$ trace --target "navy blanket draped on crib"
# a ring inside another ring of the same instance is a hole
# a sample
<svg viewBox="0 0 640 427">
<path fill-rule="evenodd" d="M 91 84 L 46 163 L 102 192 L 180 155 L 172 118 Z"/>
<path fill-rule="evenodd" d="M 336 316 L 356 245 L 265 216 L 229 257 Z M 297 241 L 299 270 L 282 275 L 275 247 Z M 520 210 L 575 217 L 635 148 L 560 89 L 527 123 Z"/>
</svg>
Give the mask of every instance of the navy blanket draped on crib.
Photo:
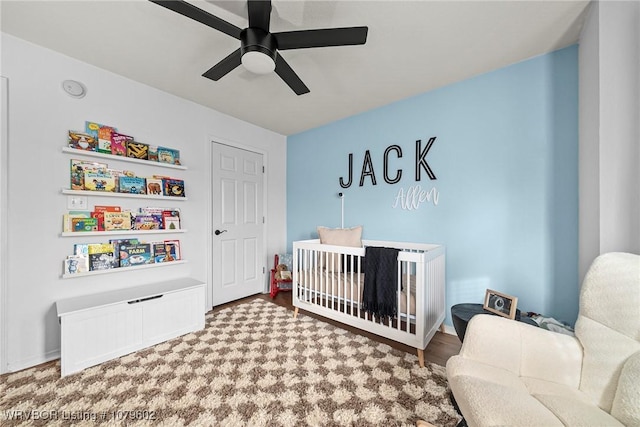
<svg viewBox="0 0 640 427">
<path fill-rule="evenodd" d="M 395 317 L 397 313 L 397 297 L 398 269 L 397 260 L 399 249 L 380 247 L 365 247 L 364 285 L 362 303 L 362 308 L 366 311 L 382 320 L 388 317 Z"/>
</svg>

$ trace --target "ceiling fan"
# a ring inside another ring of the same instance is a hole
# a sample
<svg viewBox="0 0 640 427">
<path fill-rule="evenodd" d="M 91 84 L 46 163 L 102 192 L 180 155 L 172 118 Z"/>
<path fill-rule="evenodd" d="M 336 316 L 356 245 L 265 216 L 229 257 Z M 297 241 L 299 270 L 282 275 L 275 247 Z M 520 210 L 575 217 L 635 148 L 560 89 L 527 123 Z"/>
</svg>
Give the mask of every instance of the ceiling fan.
<svg viewBox="0 0 640 427">
<path fill-rule="evenodd" d="M 259 74 L 266 74 L 275 71 L 298 96 L 310 92 L 308 88 L 278 52 L 280 50 L 365 44 L 368 30 L 366 26 L 294 31 L 271 33 L 269 29 L 272 6 L 270 0 L 248 0 L 248 28 L 242 29 L 191 4 L 180 0 L 171 1 L 159 0 L 149 0 L 152 2 L 224 33 L 239 40 L 241 44 L 240 48 L 230 54 L 203 74 L 204 77 L 217 81 L 241 64 L 250 71 Z"/>
</svg>

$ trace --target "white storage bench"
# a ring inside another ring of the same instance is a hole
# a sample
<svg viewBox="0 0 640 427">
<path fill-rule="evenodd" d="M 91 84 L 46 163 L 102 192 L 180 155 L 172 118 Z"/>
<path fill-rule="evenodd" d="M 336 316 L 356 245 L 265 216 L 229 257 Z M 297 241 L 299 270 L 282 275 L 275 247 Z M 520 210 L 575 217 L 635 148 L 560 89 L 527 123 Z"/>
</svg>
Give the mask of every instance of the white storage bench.
<svg viewBox="0 0 640 427">
<path fill-rule="evenodd" d="M 61 324 L 61 376 L 65 376 L 98 364 L 188 333 L 205 328 L 205 283 L 189 278 L 177 279 L 102 293 L 71 298 L 56 302 L 57 313 Z"/>
</svg>

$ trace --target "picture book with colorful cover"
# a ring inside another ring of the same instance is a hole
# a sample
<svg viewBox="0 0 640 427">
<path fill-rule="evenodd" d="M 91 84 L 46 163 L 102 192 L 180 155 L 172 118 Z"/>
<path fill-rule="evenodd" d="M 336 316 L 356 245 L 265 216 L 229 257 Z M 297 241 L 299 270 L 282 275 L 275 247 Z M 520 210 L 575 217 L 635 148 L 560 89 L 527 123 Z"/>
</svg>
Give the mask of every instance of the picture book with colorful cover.
<svg viewBox="0 0 640 427">
<path fill-rule="evenodd" d="M 96 205 L 93 212 L 91 212 L 91 217 L 97 219 L 97 231 L 105 231 L 104 224 L 104 211 L 115 212 L 120 212 L 121 210 L 120 206 L 102 206 Z"/>
<path fill-rule="evenodd" d="M 70 190 L 84 190 L 85 172 L 104 172 L 107 168 L 107 164 L 103 163 L 86 161 L 86 160 L 71 159 L 70 164 Z"/>
<path fill-rule="evenodd" d="M 165 147 L 158 147 L 157 152 L 158 162 L 171 164 L 180 165 L 180 154 L 179 150 L 174 149 Z"/>
<path fill-rule="evenodd" d="M 146 183 L 145 178 L 132 176 L 121 176 L 119 179 L 119 192 L 123 193 L 136 194 L 146 194 Z"/>
<path fill-rule="evenodd" d="M 158 162 L 158 146 L 153 145 L 149 145 L 148 148 L 148 160 L 151 161 Z"/>
<path fill-rule="evenodd" d="M 119 180 L 121 176 L 124 176 L 131 172 L 128 172 L 120 169 L 108 168 L 107 168 L 105 172 L 109 174 L 114 178 L 115 192 L 119 192 Z"/>
<path fill-rule="evenodd" d="M 152 195 L 162 195 L 163 191 L 163 186 L 162 179 L 152 178 L 146 178 L 146 180 L 147 194 Z"/>
<path fill-rule="evenodd" d="M 97 227 L 96 231 L 105 231 L 104 226 L 104 212 L 98 211 L 94 211 L 92 212 L 91 213 L 91 218 L 95 219 L 97 222 Z"/>
<path fill-rule="evenodd" d="M 111 154 L 119 156 L 127 156 L 127 143 L 135 139 L 131 136 L 127 135 L 116 132 L 111 132 Z"/>
<path fill-rule="evenodd" d="M 120 206 L 104 205 L 96 205 L 95 204 L 93 212 L 121 212 L 122 210 Z"/>
<path fill-rule="evenodd" d="M 132 225 L 131 215 L 130 212 L 104 212 L 104 223 L 105 231 L 126 230 L 130 230 Z"/>
<path fill-rule="evenodd" d="M 153 263 L 152 251 L 150 243 L 139 243 L 135 244 L 121 244 L 119 249 L 120 261 L 120 266 L 124 267 L 148 264 Z"/>
<path fill-rule="evenodd" d="M 71 218 L 71 226 L 73 232 L 87 232 L 98 231 L 98 220 L 95 218 Z"/>
<path fill-rule="evenodd" d="M 181 260 L 180 240 L 164 240 L 166 254 L 165 255 L 165 262 L 170 261 Z"/>
<path fill-rule="evenodd" d="M 63 232 L 72 232 L 73 228 L 72 219 L 75 218 L 85 218 L 83 219 L 91 218 L 91 211 L 70 211 L 66 214 L 63 214 Z"/>
<path fill-rule="evenodd" d="M 67 256 L 67 260 L 65 262 L 65 273 L 70 274 L 77 273 L 81 273 L 89 271 L 89 265 L 88 244 L 74 244 L 74 254 Z M 67 271 L 67 269 L 73 269 L 76 271 Z M 72 260 L 74 262 L 66 262 Z"/>
<path fill-rule="evenodd" d="M 109 243 L 114 245 L 114 251 L 115 261 L 119 267 L 121 265 L 120 258 L 121 260 L 120 251 L 120 247 L 123 245 L 127 245 L 138 244 L 139 240 L 136 238 L 129 239 L 109 239 Z"/>
<path fill-rule="evenodd" d="M 156 217 L 151 215 L 136 215 L 135 219 L 134 228 L 136 230 L 157 230 L 161 228 L 161 224 L 160 220 Z"/>
<path fill-rule="evenodd" d="M 181 228 L 180 223 L 180 218 L 177 216 L 163 216 L 163 228 L 166 230 L 176 230 Z"/>
<path fill-rule="evenodd" d="M 155 264 L 156 263 L 160 263 L 165 262 L 166 252 L 165 246 L 164 242 L 153 242 L 151 243 L 153 254 Z"/>
<path fill-rule="evenodd" d="M 90 172 L 86 171 L 84 177 L 84 184 L 85 190 L 93 191 L 108 192 L 115 192 L 115 179 L 110 173 L 94 172 Z"/>
<path fill-rule="evenodd" d="M 76 131 L 68 130 L 68 146 L 75 149 L 89 151 L 97 151 L 98 141 L 97 143 L 97 138 L 85 132 Z"/>
<path fill-rule="evenodd" d="M 165 196 L 180 197 L 185 197 L 184 179 L 182 180 L 171 178 L 163 179 L 163 193 Z"/>
<path fill-rule="evenodd" d="M 88 244 L 74 244 L 74 253 L 72 254 L 76 255 L 83 256 L 88 258 Z"/>
<path fill-rule="evenodd" d="M 162 222 L 163 224 L 162 216 L 163 208 L 147 207 L 142 207 L 144 208 L 139 208 L 139 215 L 148 216 L 153 216 L 157 222 L 160 226 L 161 229 L 162 227 Z"/>
<path fill-rule="evenodd" d="M 127 141 L 127 157 L 129 157 L 144 160 L 148 160 L 148 150 L 149 146 L 146 144 L 134 141 Z"/>
<path fill-rule="evenodd" d="M 94 122 L 86 121 L 85 124 L 85 132 L 91 135 L 98 141 L 97 150 L 98 152 L 111 154 L 111 133 L 117 130 L 113 127 L 100 124 Z"/>
<path fill-rule="evenodd" d="M 99 243 L 95 244 L 88 244 L 89 266 L 90 271 L 101 270 L 116 268 L 118 264 L 115 257 L 113 244 L 107 243 Z"/>
</svg>

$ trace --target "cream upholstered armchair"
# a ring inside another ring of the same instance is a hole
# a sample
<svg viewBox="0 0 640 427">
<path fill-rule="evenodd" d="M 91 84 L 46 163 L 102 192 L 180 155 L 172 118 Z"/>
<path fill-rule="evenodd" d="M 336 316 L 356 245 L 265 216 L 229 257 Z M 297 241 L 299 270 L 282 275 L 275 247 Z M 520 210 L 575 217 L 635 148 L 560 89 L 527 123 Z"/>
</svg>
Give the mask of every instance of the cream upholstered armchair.
<svg viewBox="0 0 640 427">
<path fill-rule="evenodd" d="M 579 314 L 576 324 L 575 337 L 552 332 L 496 316 L 484 315 L 475 316 L 469 323 L 460 354 L 451 358 L 447 364 L 447 375 L 450 387 L 461 412 L 469 426 L 640 426 L 640 256 L 626 253 L 610 253 L 599 256 L 590 267 L 581 288 Z"/>
</svg>

